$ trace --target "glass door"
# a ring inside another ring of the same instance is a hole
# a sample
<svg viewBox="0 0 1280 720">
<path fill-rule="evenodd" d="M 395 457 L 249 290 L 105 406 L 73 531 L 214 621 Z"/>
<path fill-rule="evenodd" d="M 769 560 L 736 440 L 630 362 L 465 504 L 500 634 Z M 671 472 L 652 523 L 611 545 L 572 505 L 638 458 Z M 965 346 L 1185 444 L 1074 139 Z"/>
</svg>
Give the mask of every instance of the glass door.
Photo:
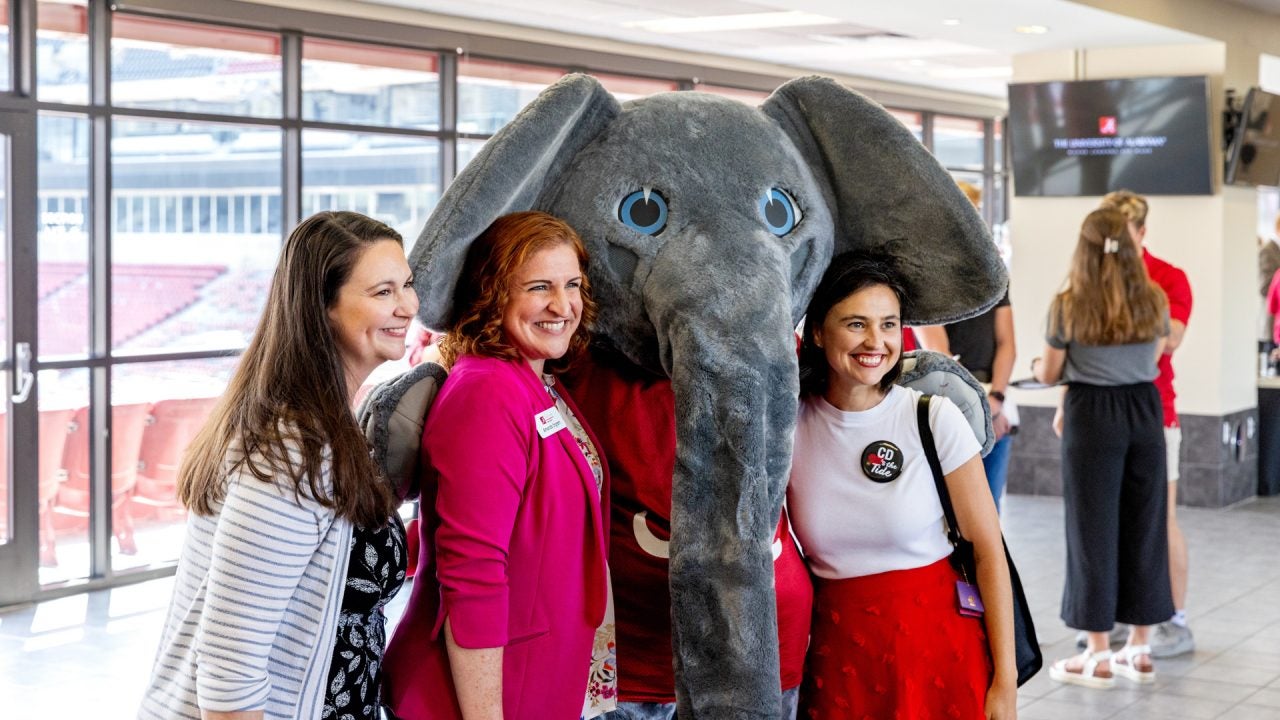
<svg viewBox="0 0 1280 720">
<path fill-rule="evenodd" d="M 34 599 L 39 586 L 37 577 L 39 512 L 38 451 L 34 350 L 37 299 L 36 244 L 35 150 L 33 117 L 27 113 L 0 111 L 0 392 L 0 578 L 0 606 Z"/>
</svg>

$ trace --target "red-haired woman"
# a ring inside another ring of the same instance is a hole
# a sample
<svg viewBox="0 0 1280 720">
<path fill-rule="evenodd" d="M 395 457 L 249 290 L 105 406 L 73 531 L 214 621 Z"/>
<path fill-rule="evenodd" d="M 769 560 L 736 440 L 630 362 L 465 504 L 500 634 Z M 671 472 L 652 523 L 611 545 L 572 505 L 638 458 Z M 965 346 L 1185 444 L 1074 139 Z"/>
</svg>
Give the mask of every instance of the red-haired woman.
<svg viewBox="0 0 1280 720">
<path fill-rule="evenodd" d="M 386 657 L 386 703 L 395 716 L 409 720 L 448 718 L 562 719 L 597 716 L 613 707 L 615 681 L 607 561 L 608 477 L 595 440 L 554 375 L 585 349 L 595 310 L 586 276 L 587 258 L 581 239 L 567 224 L 542 212 L 521 212 L 499 218 L 471 245 L 455 296 L 454 313 L 439 351 L 451 372 L 429 414 L 423 437 L 425 458 L 438 475 L 438 483 L 424 482 L 423 507 L 435 507 L 422 524 L 422 547 L 415 585 L 404 619 L 391 640 Z"/>
</svg>

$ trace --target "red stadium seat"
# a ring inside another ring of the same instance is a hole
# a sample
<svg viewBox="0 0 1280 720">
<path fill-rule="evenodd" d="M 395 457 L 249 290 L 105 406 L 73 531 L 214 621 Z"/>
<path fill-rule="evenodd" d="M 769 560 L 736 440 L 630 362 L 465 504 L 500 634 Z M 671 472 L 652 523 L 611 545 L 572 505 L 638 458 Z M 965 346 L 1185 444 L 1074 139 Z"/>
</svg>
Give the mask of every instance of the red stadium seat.
<svg viewBox="0 0 1280 720">
<path fill-rule="evenodd" d="M 113 531 L 123 554 L 136 554 L 129 500 L 136 485 L 140 444 L 150 408 L 149 403 L 112 406 L 112 470 L 111 474 Z M 89 517 L 90 459 L 88 437 L 88 408 L 80 408 L 68 428 L 67 442 L 63 455 L 63 467 L 66 473 L 57 490 L 53 505 L 54 512 L 80 517 Z M 48 543 L 52 547 L 55 543 L 50 525 Z"/>
<path fill-rule="evenodd" d="M 213 265 L 142 265 L 117 263 L 112 266 L 112 344 L 116 347 L 170 319 L 185 309 L 200 301 L 202 288 L 225 273 L 226 267 Z M 39 323 L 42 330 L 41 356 L 85 353 L 88 341 L 88 276 L 82 267 L 47 267 L 42 263 L 40 280 Z"/>
<path fill-rule="evenodd" d="M 171 517 L 181 516 L 182 509 L 176 498 L 176 484 L 177 474 L 183 454 L 217 402 L 216 398 L 177 399 L 163 400 L 155 403 L 147 419 L 138 456 L 138 476 L 132 501 L 137 504 L 157 509 L 160 513 L 169 513 Z"/>
<path fill-rule="evenodd" d="M 69 431 L 69 424 L 76 413 L 74 408 L 55 410 L 41 410 L 38 414 L 38 488 L 39 516 L 39 562 L 42 567 L 57 567 L 57 563 L 53 517 L 53 505 L 62 479 L 66 476 L 62 466 L 63 454 Z"/>
</svg>

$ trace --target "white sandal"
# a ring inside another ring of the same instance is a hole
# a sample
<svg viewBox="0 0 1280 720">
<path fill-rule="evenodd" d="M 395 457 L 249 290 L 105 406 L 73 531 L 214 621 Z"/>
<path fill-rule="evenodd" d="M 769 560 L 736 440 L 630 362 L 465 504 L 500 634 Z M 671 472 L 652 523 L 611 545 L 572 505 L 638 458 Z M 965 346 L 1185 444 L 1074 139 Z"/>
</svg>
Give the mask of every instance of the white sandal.
<svg viewBox="0 0 1280 720">
<path fill-rule="evenodd" d="M 1131 645 L 1127 644 L 1115 653 L 1111 666 L 1115 675 L 1126 678 L 1134 682 L 1142 684 L 1155 682 L 1155 671 L 1151 656 L 1151 648 L 1148 644 L 1138 645 Z M 1135 659 L 1143 657 L 1147 658 L 1145 663 L 1135 662 Z"/>
<path fill-rule="evenodd" d="M 1050 678 L 1055 681 L 1097 689 L 1109 689 L 1115 685 L 1115 678 L 1112 669 L 1115 663 L 1110 663 L 1113 655 L 1111 650 L 1107 649 L 1092 654 L 1087 650 L 1077 656 L 1061 659 L 1051 665 L 1049 671 Z M 1075 659 L 1081 660 L 1081 666 L 1076 669 L 1067 669 L 1068 662 Z M 1100 669 L 1101 663 L 1108 663 L 1108 668 Z"/>
</svg>

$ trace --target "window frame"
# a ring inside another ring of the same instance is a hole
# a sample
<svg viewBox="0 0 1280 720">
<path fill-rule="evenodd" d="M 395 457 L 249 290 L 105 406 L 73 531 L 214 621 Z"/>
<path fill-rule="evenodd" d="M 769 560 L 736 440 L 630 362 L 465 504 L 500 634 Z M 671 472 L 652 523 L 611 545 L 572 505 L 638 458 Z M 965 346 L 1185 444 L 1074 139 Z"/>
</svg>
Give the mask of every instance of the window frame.
<svg viewBox="0 0 1280 720">
<path fill-rule="evenodd" d="M 486 141 L 493 134 L 457 132 L 459 60 L 471 59 L 566 72 L 590 72 L 672 84 L 679 90 L 691 90 L 703 83 L 722 89 L 767 94 L 783 79 L 775 76 L 505 38 L 483 36 L 374 19 L 334 16 L 312 11 L 218 0 L 88 0 L 89 94 L 86 104 L 39 100 L 36 72 L 38 0 L 9 0 L 10 89 L 0 92 L 0 110 L 28 114 L 33 120 L 49 113 L 87 119 L 89 126 L 89 188 L 82 205 L 88 227 L 90 348 L 85 356 L 35 360 L 33 370 L 88 370 L 91 438 L 110 437 L 113 368 L 150 363 L 236 357 L 244 347 L 129 353 L 111 349 L 111 292 L 112 238 L 120 224 L 132 222 L 132 200 L 112 193 L 111 131 L 114 120 L 125 118 L 274 127 L 282 130 L 280 202 L 261 201 L 260 211 L 269 215 L 278 204 L 278 240 L 301 219 L 304 192 L 302 135 L 304 130 L 326 130 L 371 135 L 394 135 L 428 139 L 439 143 L 437 186 L 442 194 L 456 174 L 459 142 Z M 112 23 L 122 15 L 273 34 L 280 38 L 282 110 L 279 117 L 146 109 L 113 103 L 111 93 Z M 302 46 L 307 38 L 434 55 L 439 86 L 439 129 L 428 129 L 302 119 Z M 94 441 L 91 449 L 95 516 L 90 519 L 91 560 L 89 577 L 43 587 L 28 600 L 40 600 L 173 574 L 175 563 L 117 571 L 112 564 L 110 514 L 110 443 Z M 994 167 L 993 127 L 1000 117 L 969 115 L 984 122 L 984 192 L 990 194 L 998 177 L 1008 194 L 1007 151 L 1002 167 Z M 173 218 L 163 201 L 157 216 L 165 223 L 199 232 L 202 224 L 193 218 L 211 197 L 175 198 Z M 967 116 L 961 107 L 903 107 L 904 111 L 921 114 L 924 146 L 932 147 L 932 119 L 938 114 Z M 985 208 L 988 222 L 1004 221 Z M 144 201 L 142 218 L 151 217 Z"/>
</svg>

